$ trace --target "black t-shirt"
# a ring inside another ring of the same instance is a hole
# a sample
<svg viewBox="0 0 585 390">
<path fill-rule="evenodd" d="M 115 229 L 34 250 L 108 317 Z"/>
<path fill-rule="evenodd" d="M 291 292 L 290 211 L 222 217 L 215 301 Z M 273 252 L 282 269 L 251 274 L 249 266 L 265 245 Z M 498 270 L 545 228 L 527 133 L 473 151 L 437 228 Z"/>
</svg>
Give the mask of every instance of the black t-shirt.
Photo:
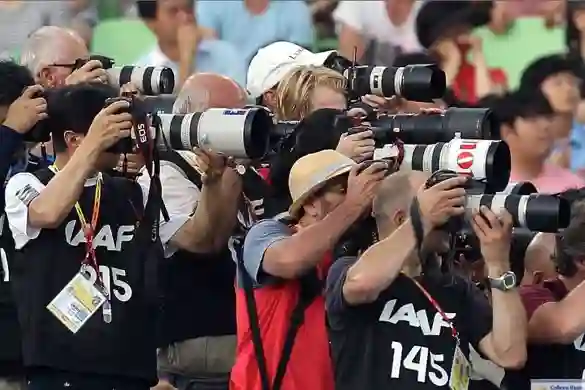
<svg viewBox="0 0 585 390">
<path fill-rule="evenodd" d="M 342 290 L 347 271 L 354 262 L 355 258 L 339 258 L 330 270 L 327 282 L 327 311 L 330 328 L 330 336 L 335 372 L 336 390 L 375 390 L 389 388 L 416 390 L 449 388 L 449 380 L 456 343 L 452 335 L 450 327 L 411 279 L 401 273 L 386 291 L 382 292 L 374 303 L 357 306 L 348 306 L 343 299 Z M 477 350 L 480 340 L 491 331 L 492 321 L 491 309 L 485 296 L 472 284 L 457 276 L 443 275 L 419 281 L 452 320 L 461 340 L 460 348 L 469 361 L 469 343 Z"/>
</svg>

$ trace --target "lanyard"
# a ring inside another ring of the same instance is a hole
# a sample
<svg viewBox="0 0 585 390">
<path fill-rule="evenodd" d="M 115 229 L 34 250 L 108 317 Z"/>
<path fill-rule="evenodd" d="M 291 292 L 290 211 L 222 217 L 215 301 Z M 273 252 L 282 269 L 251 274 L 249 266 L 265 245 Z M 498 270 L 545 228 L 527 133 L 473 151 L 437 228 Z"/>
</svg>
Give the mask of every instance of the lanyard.
<svg viewBox="0 0 585 390">
<path fill-rule="evenodd" d="M 418 281 L 413 278 L 410 278 L 424 295 L 431 304 L 437 311 L 441 316 L 445 322 L 449 324 L 451 331 L 452 336 L 456 341 L 457 345 L 459 345 L 459 336 L 458 332 L 455 327 L 453 321 L 449 319 L 444 311 L 437 302 L 430 294 Z"/>
<path fill-rule="evenodd" d="M 100 173 L 98 176 L 94 198 L 91 220 L 91 224 L 88 224 L 80 204 L 76 201 L 75 209 L 82 227 L 86 241 L 86 256 L 83 262 L 85 264 L 90 263 L 89 265 L 95 269 L 98 278 L 102 284 L 101 275 L 99 271 L 95 249 L 93 245 L 93 241 L 95 236 L 95 231 L 99 219 L 102 183 L 102 177 Z M 56 173 L 60 171 L 54 164 L 50 168 Z"/>
</svg>

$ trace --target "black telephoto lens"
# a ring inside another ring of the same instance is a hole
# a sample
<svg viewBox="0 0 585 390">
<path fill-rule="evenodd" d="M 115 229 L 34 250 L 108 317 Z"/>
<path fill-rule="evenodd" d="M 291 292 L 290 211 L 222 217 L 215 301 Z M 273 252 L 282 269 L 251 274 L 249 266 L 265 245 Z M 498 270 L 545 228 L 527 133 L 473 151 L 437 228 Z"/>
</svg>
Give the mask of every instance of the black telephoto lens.
<svg viewBox="0 0 585 390">
<path fill-rule="evenodd" d="M 344 74 L 349 80 L 350 90 L 350 96 L 354 98 L 370 94 L 385 97 L 399 96 L 409 100 L 428 102 L 434 99 L 442 98 L 446 90 L 446 80 L 444 72 L 435 65 L 411 65 L 403 67 L 363 66 L 358 66 L 347 70 Z M 350 72 L 353 68 L 354 73 Z"/>
<path fill-rule="evenodd" d="M 444 113 L 430 114 L 400 114 L 381 117 L 371 122 L 377 147 L 391 143 L 398 139 L 407 144 L 431 144 L 441 142 L 448 142 L 456 136 L 465 139 L 478 139 L 491 140 L 499 127 L 497 120 L 490 109 L 482 108 L 449 108 Z"/>
</svg>

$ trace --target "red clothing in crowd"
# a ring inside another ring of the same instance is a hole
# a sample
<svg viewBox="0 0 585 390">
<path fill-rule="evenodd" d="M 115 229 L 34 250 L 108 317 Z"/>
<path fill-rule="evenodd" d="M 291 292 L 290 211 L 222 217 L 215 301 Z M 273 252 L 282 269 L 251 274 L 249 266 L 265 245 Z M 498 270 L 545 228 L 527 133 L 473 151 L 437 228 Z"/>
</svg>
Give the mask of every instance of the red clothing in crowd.
<svg viewBox="0 0 585 390">
<path fill-rule="evenodd" d="M 324 296 L 318 296 L 305 312 L 304 322 L 297 334 L 281 389 L 286 390 L 334 390 L 334 381 L 325 321 L 326 320 Z M 290 317 L 297 302 L 300 284 L 296 281 L 288 281 L 280 284 L 265 286 L 255 289 L 255 298 L 269 377 L 273 380 L 281 354 L 284 341 L 290 325 Z M 262 390 L 261 383 L 250 330 L 244 292 L 242 288 L 236 288 L 236 315 L 238 327 L 245 325 L 245 329 L 238 329 L 236 361 L 231 373 L 230 390 Z M 319 266 L 319 277 L 324 281 L 331 263 L 330 259 Z"/>
<path fill-rule="evenodd" d="M 458 99 L 467 103 L 474 104 L 478 101 L 478 96 L 476 95 L 475 66 L 472 64 L 467 62 L 463 62 L 457 75 L 451 87 L 455 95 Z M 491 82 L 505 90 L 507 89 L 507 77 L 502 69 L 489 69 L 489 74 Z"/>
</svg>

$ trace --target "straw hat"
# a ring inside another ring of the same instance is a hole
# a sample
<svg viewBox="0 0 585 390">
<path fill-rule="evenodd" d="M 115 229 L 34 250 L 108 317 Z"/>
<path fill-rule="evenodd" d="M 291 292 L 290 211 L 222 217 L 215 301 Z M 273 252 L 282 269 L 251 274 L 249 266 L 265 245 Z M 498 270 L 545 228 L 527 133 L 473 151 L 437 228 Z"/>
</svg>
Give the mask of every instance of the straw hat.
<svg viewBox="0 0 585 390">
<path fill-rule="evenodd" d="M 290 172 L 288 181 L 289 189 L 292 200 L 292 204 L 289 209 L 290 216 L 295 217 L 309 197 L 319 190 L 330 180 L 347 173 L 357 164 L 354 161 L 342 154 L 333 150 L 322 150 L 322 151 L 304 156 L 295 162 Z"/>
</svg>

